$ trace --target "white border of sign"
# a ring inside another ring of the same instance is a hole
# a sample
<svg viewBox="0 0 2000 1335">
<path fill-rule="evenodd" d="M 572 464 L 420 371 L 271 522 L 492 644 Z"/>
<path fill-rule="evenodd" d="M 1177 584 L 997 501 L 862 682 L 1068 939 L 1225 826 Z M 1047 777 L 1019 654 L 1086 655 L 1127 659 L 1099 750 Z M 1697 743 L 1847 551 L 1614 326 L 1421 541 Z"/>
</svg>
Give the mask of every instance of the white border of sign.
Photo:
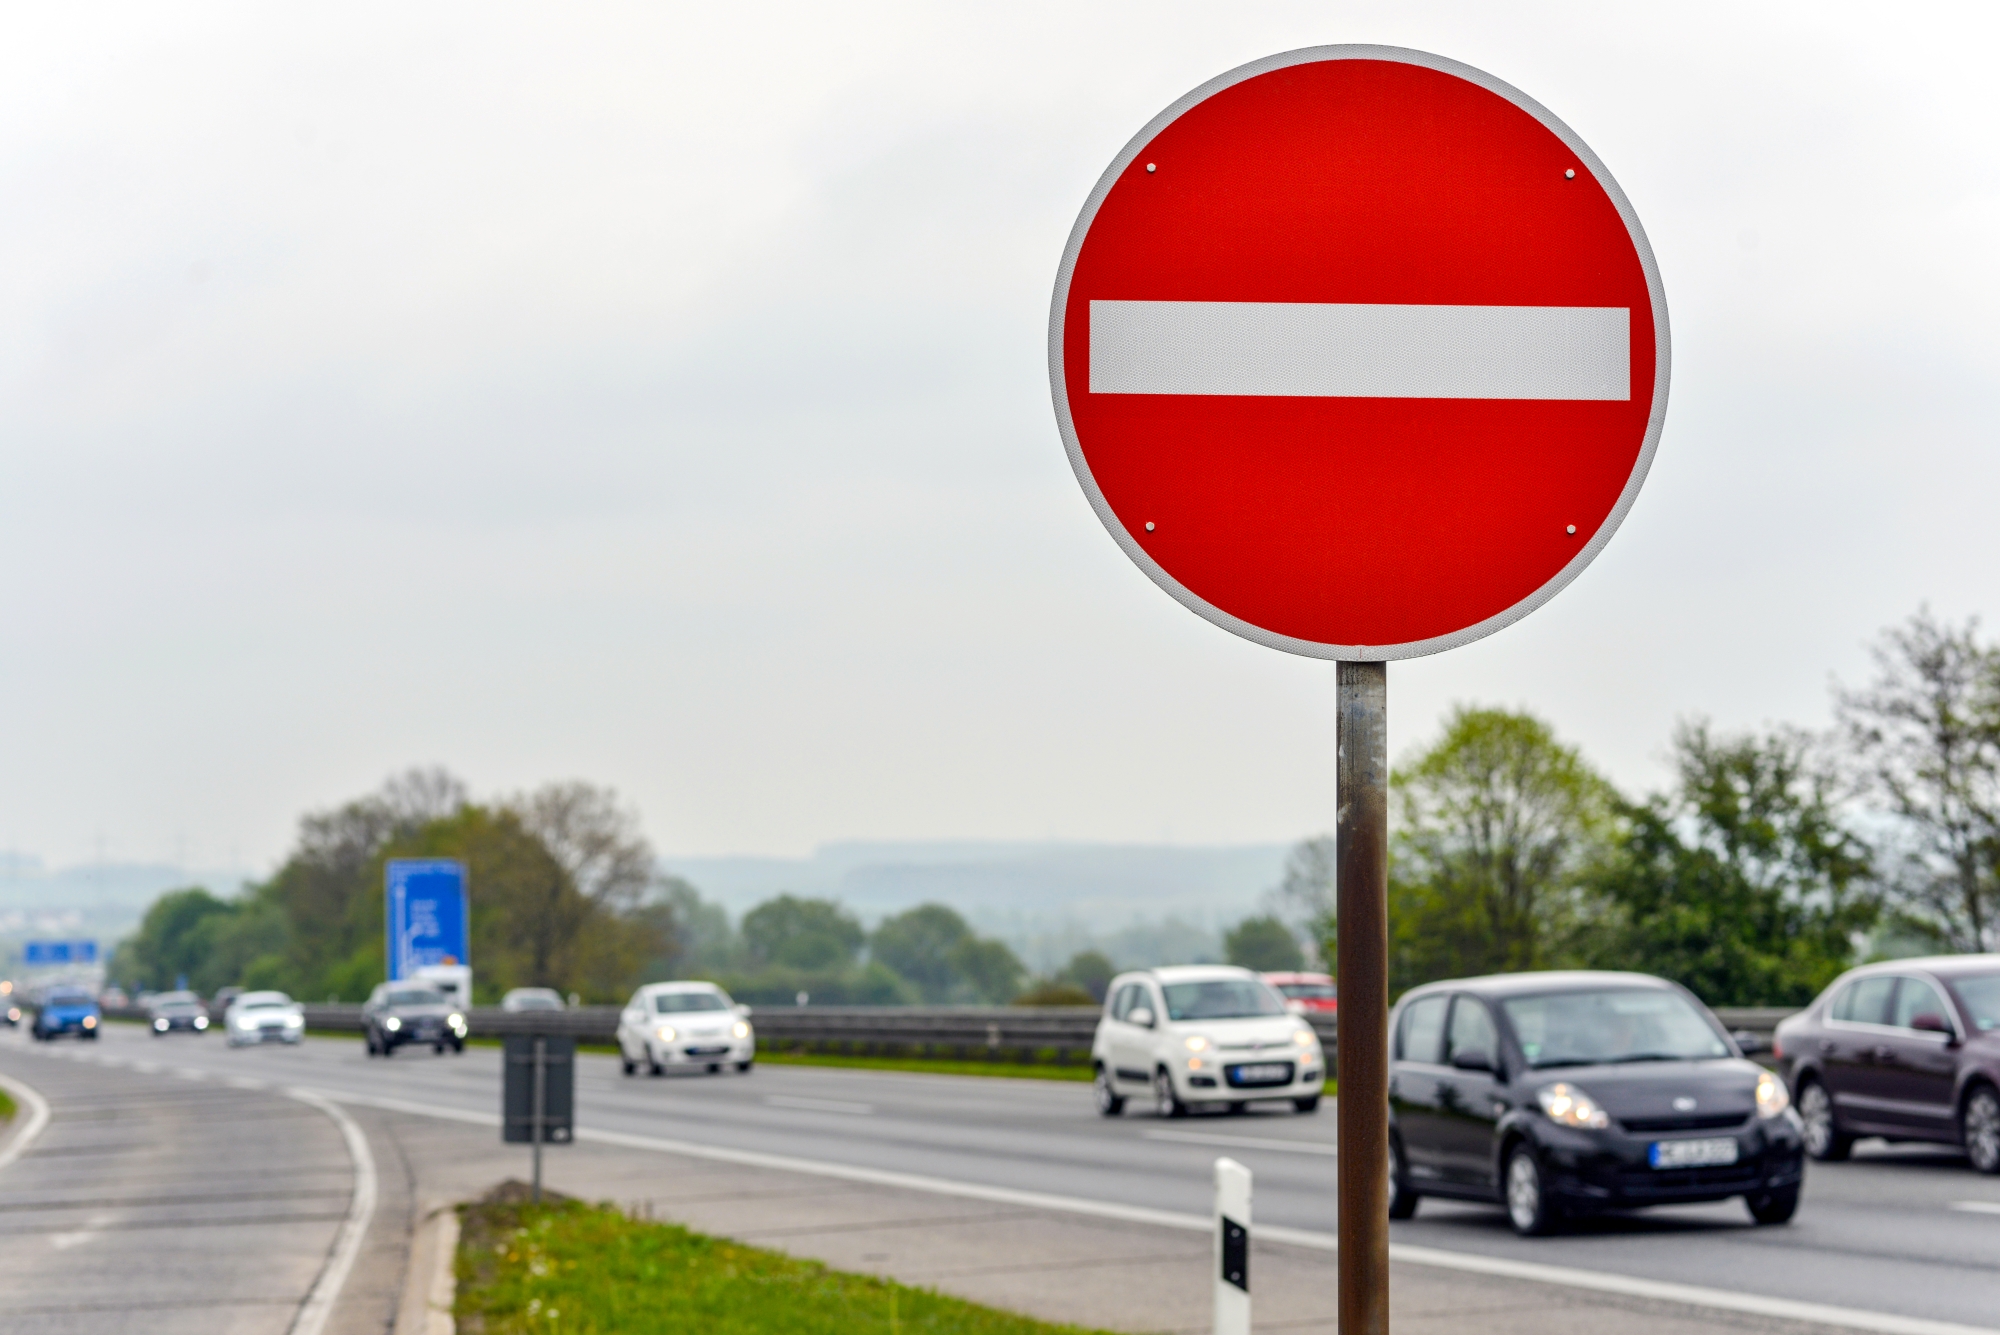
<svg viewBox="0 0 2000 1335">
<path fill-rule="evenodd" d="M 1464 645 L 1494 633 L 1534 611 L 1573 581 L 1606 545 L 1632 507 L 1648 473 L 1663 429 L 1670 376 L 1670 339 L 1664 289 L 1652 249 L 1628 198 L 1596 155 L 1566 124 L 1525 94 L 1481 70 L 1447 58 L 1403 48 L 1350 44 L 1306 48 L 1273 55 L 1233 69 L 1189 92 L 1155 117 L 1122 149 L 1093 188 L 1071 232 L 1057 274 L 1049 328 L 1050 377 L 1058 425 L 1075 475 L 1101 522 L 1132 561 L 1175 600 L 1212 623 L 1253 642 L 1303 656 L 1340 661 L 1380 661 L 1420 657 Z M 1553 577 L 1516 604 L 1483 621 L 1444 636 L 1394 645 L 1335 645 L 1287 636 L 1258 627 L 1206 602 L 1167 573 L 1120 522 L 1092 477 L 1071 419 L 1064 365 L 1064 321 L 1072 275 L 1080 250 L 1100 206 L 1121 175 L 1153 139 L 1188 110 L 1228 87 L 1268 72 L 1303 64 L 1358 59 L 1402 63 L 1453 75 L 1495 93 L 1535 118 L 1573 151 L 1607 193 L 1624 222 L 1642 265 L 1654 314 L 1656 361 L 1653 397 L 1642 448 L 1624 490 L 1591 541 Z"/>
</svg>

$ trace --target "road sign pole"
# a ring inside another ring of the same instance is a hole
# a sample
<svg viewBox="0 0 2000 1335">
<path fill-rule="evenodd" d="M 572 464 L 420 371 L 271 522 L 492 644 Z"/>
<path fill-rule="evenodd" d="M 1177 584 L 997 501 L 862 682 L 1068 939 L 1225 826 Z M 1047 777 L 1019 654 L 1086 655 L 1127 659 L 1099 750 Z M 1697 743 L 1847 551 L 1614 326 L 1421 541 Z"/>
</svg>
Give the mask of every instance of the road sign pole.
<svg viewBox="0 0 2000 1335">
<path fill-rule="evenodd" d="M 1337 1052 L 1338 1328 L 1342 1335 L 1385 1335 L 1389 1328 L 1388 1280 L 1387 877 L 1387 798 L 1386 663 L 1344 661 L 1337 664 L 1337 972 L 1340 997 Z"/>
<path fill-rule="evenodd" d="M 531 1120 L 532 1154 L 532 1171 L 531 1202 L 538 1205 L 541 1201 L 542 1165 L 542 1151 L 545 1111 L 546 1083 L 546 1040 L 538 1036 L 534 1042 L 533 1097 Z"/>
</svg>

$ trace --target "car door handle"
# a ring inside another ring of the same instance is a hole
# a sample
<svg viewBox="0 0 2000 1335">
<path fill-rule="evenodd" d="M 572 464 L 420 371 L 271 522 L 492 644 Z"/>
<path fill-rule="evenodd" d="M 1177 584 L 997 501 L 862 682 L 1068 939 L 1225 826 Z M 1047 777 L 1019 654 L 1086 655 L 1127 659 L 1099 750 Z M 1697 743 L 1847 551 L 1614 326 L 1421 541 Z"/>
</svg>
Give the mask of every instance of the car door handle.
<svg viewBox="0 0 2000 1335">
<path fill-rule="evenodd" d="M 1878 1045 L 1873 1048 L 1872 1055 L 1876 1061 L 1884 1063 L 1893 1063 L 1895 1056 L 1894 1049 L 1886 1045 Z"/>
<path fill-rule="evenodd" d="M 1833 1040 L 1825 1039 L 1820 1039 L 1818 1045 L 1820 1051 L 1824 1054 L 1828 1054 L 1833 1053 L 1836 1049 L 1836 1044 Z"/>
</svg>

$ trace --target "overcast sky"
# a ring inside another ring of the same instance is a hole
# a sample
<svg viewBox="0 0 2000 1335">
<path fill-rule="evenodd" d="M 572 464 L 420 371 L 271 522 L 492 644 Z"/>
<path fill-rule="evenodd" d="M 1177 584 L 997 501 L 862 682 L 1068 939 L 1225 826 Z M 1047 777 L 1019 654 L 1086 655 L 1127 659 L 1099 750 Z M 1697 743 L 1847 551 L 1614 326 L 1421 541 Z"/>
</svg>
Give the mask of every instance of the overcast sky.
<svg viewBox="0 0 2000 1335">
<path fill-rule="evenodd" d="M 1660 259 L 1675 338 L 1672 402 L 1652 478 L 1607 553 L 1545 609 L 1478 645 L 1389 669 L 1393 747 L 1419 743 L 1455 700 L 1533 708 L 1628 788 L 1655 785 L 1674 720 L 1826 722 L 1829 680 L 1866 675 L 1865 642 L 1927 601 L 1942 615 L 2000 614 L 1996 353 L 2000 348 L 2000 92 L 1990 5 L 1080 5 L 15 6 L 0 30 L 0 843 L 62 864 L 95 856 L 268 866 L 289 846 L 298 813 L 355 796 L 407 764 L 446 763 L 487 794 L 575 776 L 618 787 L 663 851 L 794 853 L 835 838 L 1013 837 L 1186 842 L 1289 841 L 1332 823 L 1333 667 L 1247 644 L 1182 610 L 1126 561 L 1091 513 L 1067 466 L 1050 410 L 1043 335 L 1055 266 L 1084 195 L 1125 140 L 1185 90 L 1248 59 L 1321 42 L 1381 42 L 1428 49 L 1486 69 L 1543 102 L 1591 144 L 1632 198 Z"/>
</svg>

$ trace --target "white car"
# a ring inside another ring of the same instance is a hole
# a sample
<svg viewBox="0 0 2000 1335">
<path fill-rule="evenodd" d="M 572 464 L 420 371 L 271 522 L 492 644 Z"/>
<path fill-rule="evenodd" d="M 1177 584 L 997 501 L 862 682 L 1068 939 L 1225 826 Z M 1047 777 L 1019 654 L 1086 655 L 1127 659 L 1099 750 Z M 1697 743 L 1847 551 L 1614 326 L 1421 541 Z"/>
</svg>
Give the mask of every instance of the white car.
<svg viewBox="0 0 2000 1335">
<path fill-rule="evenodd" d="M 566 1008 L 563 997 L 553 989 L 544 987 L 521 987 L 509 990 L 502 998 L 501 1005 L 503 1011 L 513 1013 L 532 1011 L 562 1011 Z"/>
<path fill-rule="evenodd" d="M 625 1075 L 633 1075 L 643 1063 L 654 1076 L 673 1068 L 700 1068 L 714 1074 L 731 1064 L 741 1073 L 751 1071 L 755 1055 L 755 1038 L 748 1007 L 735 1005 L 721 987 L 705 982 L 675 982 L 644 985 L 629 1000 L 621 1016 L 617 1034 Z"/>
<path fill-rule="evenodd" d="M 1104 1117 L 1120 1115 L 1128 1098 L 1149 1095 L 1159 1117 L 1180 1117 L 1196 1104 L 1241 1105 L 1260 1100 L 1289 1099 L 1301 1114 L 1317 1109 L 1327 1071 L 1320 1043 L 1310 1026 L 1288 1010 L 1284 999 L 1250 970 L 1229 966 L 1175 966 L 1125 973 L 1112 980 L 1092 1047 L 1097 1108 Z"/>
<path fill-rule="evenodd" d="M 259 991 L 238 994 L 230 1003 L 225 1013 L 224 1028 L 227 1046 L 234 1047 L 255 1043 L 278 1042 L 297 1044 L 302 1041 L 305 1025 L 302 1007 L 283 992 Z"/>
</svg>

